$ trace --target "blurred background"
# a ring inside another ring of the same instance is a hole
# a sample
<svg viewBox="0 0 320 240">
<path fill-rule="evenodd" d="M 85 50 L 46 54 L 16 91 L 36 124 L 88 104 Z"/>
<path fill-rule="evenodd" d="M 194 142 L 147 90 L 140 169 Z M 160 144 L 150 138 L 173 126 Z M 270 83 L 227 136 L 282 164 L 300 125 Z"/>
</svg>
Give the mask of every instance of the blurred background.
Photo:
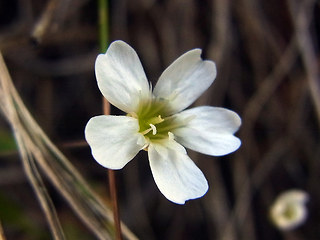
<svg viewBox="0 0 320 240">
<path fill-rule="evenodd" d="M 319 1 L 311 0 L 198 0 L 109 0 L 110 22 L 110 41 L 120 39 L 126 41 L 137 51 L 149 79 L 154 85 L 162 72 L 169 64 L 186 51 L 197 47 L 203 49 L 203 58 L 216 61 L 218 74 L 214 83 L 194 105 L 210 105 L 228 108 L 238 113 L 242 119 L 242 126 L 236 134 L 243 142 L 239 151 L 223 157 L 211 157 L 189 151 L 189 154 L 206 176 L 210 187 L 206 195 L 200 199 L 188 201 L 185 205 L 177 205 L 167 200 L 157 189 L 150 170 L 146 152 L 141 152 L 124 169 L 116 172 L 121 219 L 139 239 L 215 239 L 219 240 L 244 239 L 248 240 L 281 239 L 291 240 L 320 239 L 320 145 L 319 139 L 320 105 L 319 59 Z M 84 128 L 88 120 L 93 116 L 102 114 L 102 97 L 97 87 L 94 72 L 94 62 L 99 50 L 98 17 L 97 0 L 49 0 L 45 1 L 27 0 L 0 0 L 0 48 L 14 83 L 23 100 L 37 122 L 106 203 L 110 205 L 107 171 L 95 162 L 84 139 Z M 0 220 L 7 239 L 29 240 L 52 239 L 44 214 L 25 175 L 9 124 L 1 116 L 0 121 Z M 279 194 L 290 189 L 300 189 L 306 191 L 310 198 L 307 204 L 309 214 L 304 224 L 291 231 L 282 231 L 272 224 L 269 215 L 270 207 Z M 97 239 L 70 208 L 68 203 L 51 184 L 42 171 L 44 180 L 56 209 L 67 239 Z M 111 114 L 122 114 L 112 107 Z"/>
</svg>

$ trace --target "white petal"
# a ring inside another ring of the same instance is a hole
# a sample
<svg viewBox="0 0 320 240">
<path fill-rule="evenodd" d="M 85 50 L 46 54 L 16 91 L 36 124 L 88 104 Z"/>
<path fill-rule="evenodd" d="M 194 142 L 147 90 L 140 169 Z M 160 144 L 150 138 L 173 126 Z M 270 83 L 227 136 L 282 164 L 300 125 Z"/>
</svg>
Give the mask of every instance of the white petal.
<svg viewBox="0 0 320 240">
<path fill-rule="evenodd" d="M 149 97 L 150 93 L 149 84 L 138 56 L 134 49 L 124 42 L 122 41 L 116 41 L 111 43 L 106 53 L 98 55 L 95 64 L 95 71 L 99 89 L 107 100 L 112 104 L 127 113 L 134 112 L 138 107 L 140 99 Z"/>
<path fill-rule="evenodd" d="M 177 142 L 188 148 L 208 155 L 219 156 L 228 154 L 238 149 L 241 144 L 241 141 L 233 135 L 238 129 L 241 124 L 241 119 L 236 113 L 227 109 L 207 106 L 202 106 L 187 110 L 175 115 L 177 117 L 177 121 L 183 122 L 184 121 L 188 123 L 183 127 L 172 130 L 173 133 Z"/>
<path fill-rule="evenodd" d="M 160 98 L 164 98 L 169 100 L 171 105 L 171 114 L 179 112 L 193 103 L 213 82 L 216 76 L 216 67 L 213 61 L 205 61 L 201 59 L 201 49 L 194 49 L 184 54 L 171 64 L 161 75 L 153 91 L 154 95 Z"/>
<path fill-rule="evenodd" d="M 305 204 L 309 199 L 309 195 L 304 191 L 297 189 L 292 189 L 294 190 L 289 190 L 285 192 L 278 196 L 277 201 L 282 202 L 295 202 L 301 204 Z"/>
<path fill-rule="evenodd" d="M 309 195 L 305 192 L 301 190 L 293 189 L 295 190 L 290 190 L 283 193 L 279 196 L 277 198 L 270 210 L 271 218 L 273 222 L 276 226 L 282 230 L 291 230 L 297 227 L 306 221 L 308 215 L 308 211 L 306 207 L 306 203 L 309 199 Z"/>
<path fill-rule="evenodd" d="M 142 149 L 145 144 L 145 140 L 142 134 L 138 133 L 139 128 L 138 121 L 134 118 L 123 116 L 109 116 L 104 115 L 91 118 L 87 124 L 85 130 L 85 137 L 91 148 L 93 156 L 98 163 L 107 168 L 114 169 L 121 169 Z"/>
<path fill-rule="evenodd" d="M 186 200 L 198 198 L 204 195 L 208 189 L 208 183 L 201 171 L 188 156 L 184 148 L 179 144 L 172 140 L 167 144 L 163 145 L 151 143 L 149 146 L 148 151 L 150 165 L 154 179 L 159 189 L 164 196 L 171 201 L 180 204 L 184 204 Z"/>
</svg>

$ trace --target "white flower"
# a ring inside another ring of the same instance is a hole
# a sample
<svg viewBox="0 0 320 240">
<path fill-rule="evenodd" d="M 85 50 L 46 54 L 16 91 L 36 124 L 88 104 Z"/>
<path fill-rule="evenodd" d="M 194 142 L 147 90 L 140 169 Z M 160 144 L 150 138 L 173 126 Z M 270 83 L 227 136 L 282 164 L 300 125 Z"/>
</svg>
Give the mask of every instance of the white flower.
<svg viewBox="0 0 320 240">
<path fill-rule="evenodd" d="M 308 201 L 309 197 L 307 193 L 303 191 L 299 190 L 291 190 L 285 192 L 278 196 L 271 208 L 270 212 L 271 218 L 273 222 L 279 229 L 284 230 L 291 230 L 297 227 L 302 224 L 306 220 L 307 216 L 306 202 Z"/>
<path fill-rule="evenodd" d="M 208 155 L 221 156 L 232 152 L 239 148 L 241 141 L 233 135 L 239 128 L 241 120 L 237 114 L 227 109 L 205 106 L 198 107 L 183 111 L 195 101 L 212 83 L 216 76 L 216 68 L 214 62 L 201 60 L 201 49 L 191 50 L 184 54 L 169 66 L 161 75 L 153 91 L 151 89 L 137 54 L 129 45 L 122 41 L 115 41 L 109 47 L 105 54 L 101 54 L 96 58 L 95 70 L 98 86 L 105 98 L 112 104 L 128 114 L 124 116 L 97 116 L 90 119 L 85 129 L 85 137 L 91 148 L 93 156 L 98 163 L 107 168 L 114 169 L 120 169 L 133 159 L 138 152 L 143 149 L 147 150 L 152 174 L 159 189 L 167 199 L 179 204 L 184 204 L 186 200 L 198 198 L 204 195 L 208 188 L 208 183 L 202 172 L 188 156 L 185 147 Z"/>
</svg>

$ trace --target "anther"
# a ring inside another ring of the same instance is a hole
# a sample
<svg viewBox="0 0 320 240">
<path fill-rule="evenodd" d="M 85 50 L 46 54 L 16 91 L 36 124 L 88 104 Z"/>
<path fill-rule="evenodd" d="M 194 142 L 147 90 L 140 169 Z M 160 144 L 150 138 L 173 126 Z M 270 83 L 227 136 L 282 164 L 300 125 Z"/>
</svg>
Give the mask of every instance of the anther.
<svg viewBox="0 0 320 240">
<path fill-rule="evenodd" d="M 164 121 L 164 120 L 161 116 L 161 115 L 156 116 L 158 117 L 154 117 L 149 120 L 150 123 L 155 125 L 160 123 Z"/>
<path fill-rule="evenodd" d="M 150 124 L 149 124 L 152 129 L 152 134 L 155 135 L 156 135 L 157 131 L 156 127 L 154 126 L 156 125 Z"/>
</svg>

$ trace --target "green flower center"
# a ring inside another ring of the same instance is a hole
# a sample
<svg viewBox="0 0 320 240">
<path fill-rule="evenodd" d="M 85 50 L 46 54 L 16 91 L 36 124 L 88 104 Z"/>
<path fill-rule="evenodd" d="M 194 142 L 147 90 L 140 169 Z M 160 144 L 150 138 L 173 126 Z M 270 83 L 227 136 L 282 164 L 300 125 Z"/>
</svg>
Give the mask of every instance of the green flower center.
<svg viewBox="0 0 320 240">
<path fill-rule="evenodd" d="M 288 204 L 284 210 L 283 214 L 285 218 L 289 220 L 293 220 L 295 219 L 297 215 L 297 211 L 296 208 L 297 208 L 296 204 L 292 203 L 290 204 Z"/>
<path fill-rule="evenodd" d="M 169 106 L 168 101 L 160 99 L 154 99 L 146 101 L 142 101 L 136 114 L 136 116 L 132 116 L 138 119 L 140 130 L 139 128 L 139 132 L 145 136 L 149 141 L 155 141 L 169 138 L 169 132 L 178 127 L 182 124 L 178 124 L 175 120 L 174 116 L 169 116 L 168 111 Z"/>
</svg>

